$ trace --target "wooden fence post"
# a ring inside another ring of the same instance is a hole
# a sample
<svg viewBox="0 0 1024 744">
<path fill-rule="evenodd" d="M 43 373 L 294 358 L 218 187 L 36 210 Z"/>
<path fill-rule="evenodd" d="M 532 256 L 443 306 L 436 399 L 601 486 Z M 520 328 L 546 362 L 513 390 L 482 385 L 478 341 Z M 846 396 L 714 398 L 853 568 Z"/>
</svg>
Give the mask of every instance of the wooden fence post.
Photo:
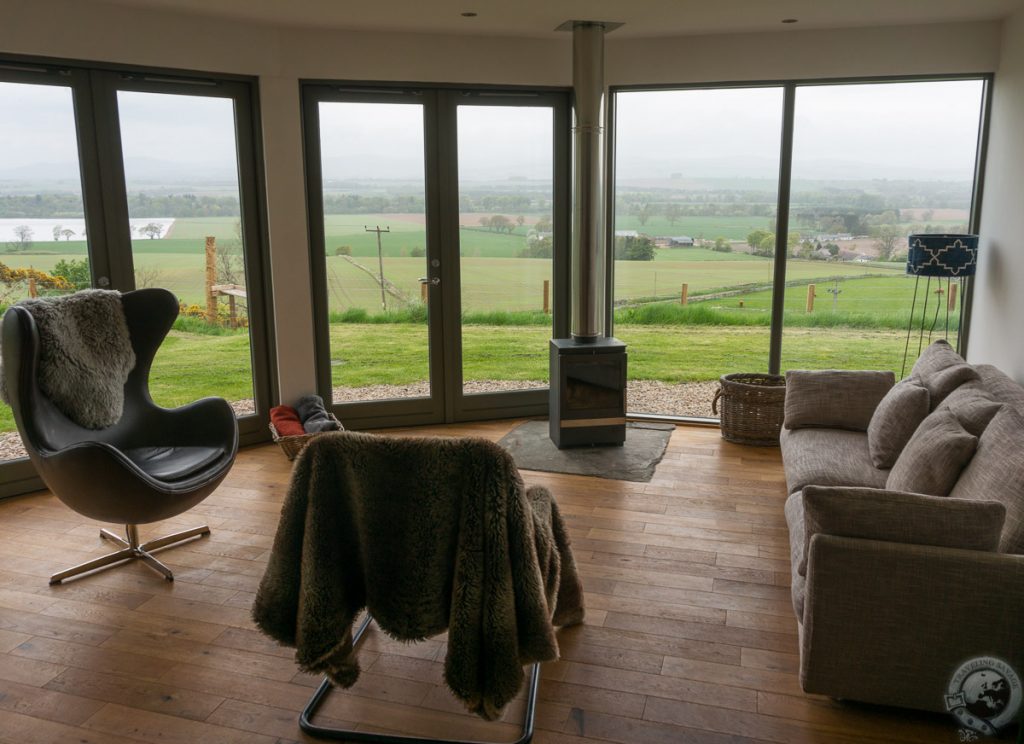
<svg viewBox="0 0 1024 744">
<path fill-rule="evenodd" d="M 814 304 L 816 284 L 808 284 L 807 287 L 806 310 L 807 313 L 812 313 L 814 308 Z"/>
<path fill-rule="evenodd" d="M 422 281 L 420 285 L 421 289 L 421 300 L 422 304 L 427 305 L 428 303 L 428 283 Z"/>
<path fill-rule="evenodd" d="M 545 279 L 543 282 L 543 312 L 546 314 L 550 314 L 550 280 Z"/>
<path fill-rule="evenodd" d="M 38 292 L 36 280 L 34 277 L 29 277 L 28 284 L 28 292 L 30 298 L 38 298 Z"/>
<path fill-rule="evenodd" d="M 688 304 L 688 283 L 682 283 L 681 286 L 680 304 L 684 306 Z"/>
<path fill-rule="evenodd" d="M 206 322 L 211 325 L 217 324 L 217 298 L 212 289 L 216 281 L 216 238 L 208 235 L 205 239 L 205 247 L 206 269 L 205 275 L 206 287 Z"/>
<path fill-rule="evenodd" d="M 958 285 L 951 283 L 949 287 L 948 308 L 951 312 L 957 310 L 957 289 Z"/>
</svg>

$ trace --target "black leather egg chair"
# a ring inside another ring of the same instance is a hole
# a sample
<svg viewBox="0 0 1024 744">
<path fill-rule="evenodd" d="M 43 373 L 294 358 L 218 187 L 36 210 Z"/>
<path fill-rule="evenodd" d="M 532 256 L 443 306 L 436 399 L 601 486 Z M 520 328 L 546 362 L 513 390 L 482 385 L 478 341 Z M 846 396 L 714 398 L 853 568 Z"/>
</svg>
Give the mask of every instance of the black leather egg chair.
<svg viewBox="0 0 1024 744">
<path fill-rule="evenodd" d="M 126 539 L 104 529 L 100 536 L 117 544 L 121 550 L 54 574 L 49 581 L 52 585 L 74 576 L 138 558 L 171 581 L 174 574 L 150 553 L 210 533 L 205 525 L 139 544 L 137 526 L 177 516 L 202 501 L 221 483 L 233 463 L 238 447 L 238 428 L 234 412 L 225 400 L 210 397 L 176 409 L 163 409 L 154 403 L 148 391 L 149 372 L 155 355 L 178 314 L 178 299 L 168 290 L 151 288 L 122 294 L 122 303 L 137 363 L 125 382 L 123 417 L 111 427 L 98 430 L 83 428 L 68 418 L 42 393 L 38 385 L 40 335 L 32 315 L 24 307 L 12 306 L 2 318 L 2 352 L 5 383 L 20 435 L 38 474 L 53 493 L 76 512 L 96 520 L 126 525 Z"/>
</svg>

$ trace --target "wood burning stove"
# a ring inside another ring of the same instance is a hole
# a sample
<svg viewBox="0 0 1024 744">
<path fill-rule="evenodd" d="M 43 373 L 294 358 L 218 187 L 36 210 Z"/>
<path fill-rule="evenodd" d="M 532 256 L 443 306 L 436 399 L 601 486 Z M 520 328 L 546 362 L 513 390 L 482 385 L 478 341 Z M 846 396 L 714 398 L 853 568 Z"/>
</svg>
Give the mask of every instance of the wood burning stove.
<svg viewBox="0 0 1024 744">
<path fill-rule="evenodd" d="M 626 344 L 616 339 L 607 337 L 584 343 L 573 339 L 553 339 L 550 343 L 550 387 L 549 426 L 550 438 L 560 448 L 588 445 L 623 445 L 626 437 Z"/>
</svg>

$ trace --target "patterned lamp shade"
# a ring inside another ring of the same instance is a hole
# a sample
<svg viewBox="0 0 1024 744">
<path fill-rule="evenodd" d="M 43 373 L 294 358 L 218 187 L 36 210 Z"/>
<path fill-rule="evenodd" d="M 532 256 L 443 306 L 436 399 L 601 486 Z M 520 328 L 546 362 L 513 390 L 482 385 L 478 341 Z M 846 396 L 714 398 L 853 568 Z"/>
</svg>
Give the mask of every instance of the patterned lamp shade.
<svg viewBox="0 0 1024 744">
<path fill-rule="evenodd" d="M 977 263 L 978 236 L 966 234 L 914 234 L 909 236 L 909 250 L 906 270 L 907 274 L 930 277 L 958 278 L 975 275 Z"/>
</svg>

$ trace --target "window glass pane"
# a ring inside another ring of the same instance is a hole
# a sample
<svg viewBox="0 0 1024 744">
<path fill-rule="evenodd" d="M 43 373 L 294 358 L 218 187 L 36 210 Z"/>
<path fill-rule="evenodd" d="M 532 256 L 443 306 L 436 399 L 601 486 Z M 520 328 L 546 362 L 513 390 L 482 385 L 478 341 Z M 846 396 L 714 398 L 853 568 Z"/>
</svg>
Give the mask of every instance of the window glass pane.
<svg viewBox="0 0 1024 744">
<path fill-rule="evenodd" d="M 3 271 L 0 281 L 0 310 L 31 295 L 61 294 L 91 286 L 72 90 L 68 87 L 0 82 L 0 253 L 0 261 L 9 271 Z M 10 407 L 0 402 L 0 461 L 25 456 Z"/>
<path fill-rule="evenodd" d="M 468 394 L 548 386 L 548 340 L 551 336 L 553 145 L 553 110 L 548 107 L 462 105 L 458 107 L 459 231 L 461 288 L 463 390 Z"/>
<path fill-rule="evenodd" d="M 981 80 L 817 86 L 797 88 L 782 368 L 891 369 L 901 374 L 909 324 L 913 329 L 907 371 L 916 359 L 918 343 L 947 335 L 955 343 L 962 294 L 954 283 L 921 280 L 913 322 L 909 319 L 917 281 L 904 273 L 910 233 L 962 233 L 968 231 L 983 84 Z"/>
<path fill-rule="evenodd" d="M 782 109 L 782 88 L 760 88 L 623 92 L 616 95 L 615 228 L 615 336 L 629 345 L 629 411 L 710 417 L 719 375 L 732 372 L 766 372 L 768 364 L 774 237 Z"/>
<path fill-rule="evenodd" d="M 423 119 L 422 104 L 323 102 L 319 103 L 323 183 L 324 221 L 330 338 L 330 360 L 334 402 L 428 397 L 430 393 L 429 366 L 428 292 L 437 291 L 419 280 L 427 277 Z"/>
<path fill-rule="evenodd" d="M 178 406 L 206 396 L 220 396 L 231 402 L 239 416 L 254 413 L 248 291 L 241 220 L 234 103 L 230 98 L 124 91 L 118 91 L 118 104 L 126 181 L 136 288 L 165 287 L 176 294 L 182 307 L 177 321 L 155 357 L 149 385 L 154 399 L 160 406 Z"/>
</svg>

